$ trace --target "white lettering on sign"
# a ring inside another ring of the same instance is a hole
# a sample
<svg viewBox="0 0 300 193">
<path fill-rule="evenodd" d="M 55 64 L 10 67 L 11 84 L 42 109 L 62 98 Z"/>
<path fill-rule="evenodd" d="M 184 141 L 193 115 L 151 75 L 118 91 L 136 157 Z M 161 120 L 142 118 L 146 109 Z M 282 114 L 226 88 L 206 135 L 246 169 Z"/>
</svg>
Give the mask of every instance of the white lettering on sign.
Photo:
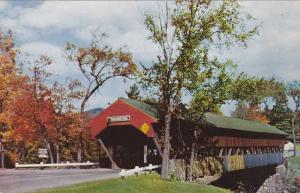
<svg viewBox="0 0 300 193">
<path fill-rule="evenodd" d="M 107 121 L 110 122 L 123 122 L 130 121 L 130 115 L 127 115 L 123 116 L 117 116 L 107 117 Z"/>
<path fill-rule="evenodd" d="M 48 158 L 48 153 L 47 149 L 43 149 L 39 148 L 38 150 L 38 154 L 39 158 Z"/>
</svg>

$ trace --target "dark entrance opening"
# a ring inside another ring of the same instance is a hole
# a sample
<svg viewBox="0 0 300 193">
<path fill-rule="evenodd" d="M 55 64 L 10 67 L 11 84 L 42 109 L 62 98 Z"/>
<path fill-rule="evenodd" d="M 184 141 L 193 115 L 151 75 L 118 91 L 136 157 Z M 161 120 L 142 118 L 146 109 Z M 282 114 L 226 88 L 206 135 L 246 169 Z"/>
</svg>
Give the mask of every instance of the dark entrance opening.
<svg viewBox="0 0 300 193">
<path fill-rule="evenodd" d="M 156 160 L 151 153 L 156 149 L 152 138 L 149 138 L 143 133 L 136 128 L 130 125 L 123 125 L 119 126 L 110 126 L 104 129 L 102 133 L 97 137 L 102 139 L 103 143 L 107 146 L 112 155 L 113 160 L 115 161 L 118 167 L 126 169 L 130 169 L 136 166 L 145 166 L 145 164 L 148 164 Z M 154 155 L 157 157 L 160 155 Z"/>
</svg>

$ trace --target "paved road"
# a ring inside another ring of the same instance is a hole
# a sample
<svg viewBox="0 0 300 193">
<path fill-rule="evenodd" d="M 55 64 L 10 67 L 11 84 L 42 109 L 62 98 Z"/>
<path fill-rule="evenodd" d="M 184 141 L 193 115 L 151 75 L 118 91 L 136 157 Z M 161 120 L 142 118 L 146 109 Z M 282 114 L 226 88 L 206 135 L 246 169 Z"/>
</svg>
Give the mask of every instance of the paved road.
<svg viewBox="0 0 300 193">
<path fill-rule="evenodd" d="M 115 170 L 105 169 L 63 169 L 33 170 L 17 170 L 13 169 L 9 170 L 0 170 L 0 193 L 21 193 L 33 191 L 46 188 L 58 187 L 89 181 L 105 179 L 114 178 L 118 176 L 119 171 Z"/>
</svg>

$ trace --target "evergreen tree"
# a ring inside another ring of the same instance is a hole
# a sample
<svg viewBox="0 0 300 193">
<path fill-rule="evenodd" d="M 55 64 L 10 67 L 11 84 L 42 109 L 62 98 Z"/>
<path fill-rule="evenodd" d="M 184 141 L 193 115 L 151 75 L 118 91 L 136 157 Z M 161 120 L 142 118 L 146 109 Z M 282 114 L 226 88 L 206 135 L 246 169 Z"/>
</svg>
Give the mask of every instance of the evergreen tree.
<svg viewBox="0 0 300 193">
<path fill-rule="evenodd" d="M 288 100 L 285 92 L 280 92 L 275 98 L 275 104 L 271 110 L 267 109 L 266 110 L 266 114 L 270 122 L 270 124 L 275 126 L 279 129 L 289 134 L 289 136 L 290 138 L 292 134 L 291 115 L 291 110 L 288 106 Z"/>
<path fill-rule="evenodd" d="M 136 100 L 140 99 L 140 95 L 139 97 L 140 92 L 138 86 L 135 84 L 133 84 L 128 91 L 125 91 L 126 95 L 127 93 L 128 98 L 134 99 Z"/>
</svg>

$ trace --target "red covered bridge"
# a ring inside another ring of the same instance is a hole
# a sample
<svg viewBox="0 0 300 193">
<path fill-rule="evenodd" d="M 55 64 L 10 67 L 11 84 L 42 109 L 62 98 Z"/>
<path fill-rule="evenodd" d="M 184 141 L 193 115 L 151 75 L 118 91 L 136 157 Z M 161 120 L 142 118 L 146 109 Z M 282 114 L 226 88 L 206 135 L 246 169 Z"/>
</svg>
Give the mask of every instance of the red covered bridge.
<svg viewBox="0 0 300 193">
<path fill-rule="evenodd" d="M 161 162 L 161 144 L 157 138 L 160 127 L 159 122 L 158 110 L 152 106 L 136 100 L 121 98 L 115 102 L 95 117 L 90 121 L 93 136 L 99 140 L 109 159 L 112 167 L 129 168 L 136 166 L 142 166 L 147 163 L 157 164 Z M 206 113 L 206 126 L 202 134 L 207 136 L 213 155 L 222 158 L 225 171 L 230 171 L 266 165 L 282 163 L 283 158 L 282 153 L 284 145 L 286 141 L 286 135 L 285 133 L 270 125 L 223 116 L 210 113 Z M 173 140 L 178 140 L 175 136 Z"/>
</svg>

